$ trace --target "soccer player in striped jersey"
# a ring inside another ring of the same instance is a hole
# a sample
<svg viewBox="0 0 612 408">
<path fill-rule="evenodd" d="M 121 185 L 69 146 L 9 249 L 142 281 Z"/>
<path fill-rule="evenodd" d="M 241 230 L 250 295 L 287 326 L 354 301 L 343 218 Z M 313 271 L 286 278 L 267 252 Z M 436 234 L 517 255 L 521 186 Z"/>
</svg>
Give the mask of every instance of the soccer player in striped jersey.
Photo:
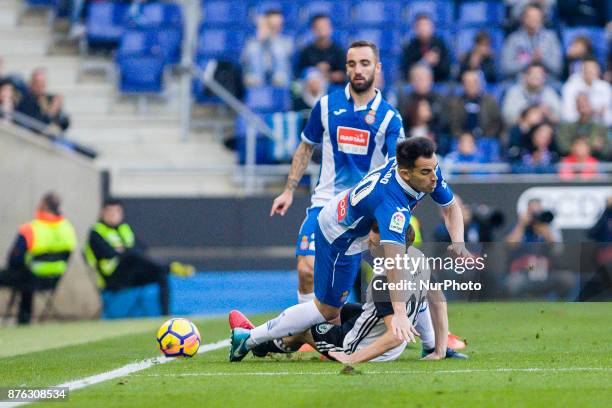
<svg viewBox="0 0 612 408">
<path fill-rule="evenodd" d="M 405 138 L 401 116 L 382 96 L 381 91 L 374 87 L 375 78 L 381 71 L 379 51 L 375 44 L 365 41 L 356 41 L 350 45 L 347 53 L 346 66 L 349 83 L 344 90 L 336 91 L 322 97 L 313 108 L 306 126 L 301 135 L 302 141 L 295 152 L 285 189 L 274 201 L 270 215 L 286 213 L 293 201 L 293 193 L 309 164 L 315 145 L 320 145 L 322 150 L 322 160 L 318 182 L 299 232 L 296 247 L 298 278 L 298 303 L 314 300 L 313 284 L 315 245 L 315 232 L 318 215 L 324 205 L 338 193 L 355 185 L 369 172 L 385 163 L 387 159 L 395 156 L 396 142 Z"/>
</svg>

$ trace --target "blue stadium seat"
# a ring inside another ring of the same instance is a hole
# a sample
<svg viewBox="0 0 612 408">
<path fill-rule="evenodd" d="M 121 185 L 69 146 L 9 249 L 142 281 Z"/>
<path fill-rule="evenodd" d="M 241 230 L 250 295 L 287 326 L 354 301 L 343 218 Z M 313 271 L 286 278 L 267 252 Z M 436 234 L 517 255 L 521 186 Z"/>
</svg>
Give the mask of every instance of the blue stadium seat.
<svg viewBox="0 0 612 408">
<path fill-rule="evenodd" d="M 262 87 L 248 88 L 247 90 L 245 100 L 246 105 L 251 109 L 259 113 L 266 113 L 286 111 L 290 109 L 291 101 L 290 93 L 289 89 L 269 86 L 260 86 Z"/>
<path fill-rule="evenodd" d="M 174 27 L 181 28 L 183 25 L 183 16 L 181 7 L 179 5 L 172 3 L 149 3 L 141 6 L 141 9 L 137 19 L 137 25 L 145 27 L 154 27 L 158 28 L 165 27 Z"/>
<path fill-rule="evenodd" d="M 123 93 L 161 93 L 163 90 L 163 74 L 165 65 L 163 57 L 151 55 L 137 54 L 131 55 L 119 55 L 116 59 L 119 70 L 119 91 Z"/>
<path fill-rule="evenodd" d="M 233 25 L 248 21 L 248 6 L 246 2 L 231 0 L 203 0 L 202 8 L 203 22 L 208 26 Z"/>
<path fill-rule="evenodd" d="M 385 88 L 391 87 L 394 83 L 400 79 L 400 74 L 399 59 L 396 55 L 388 54 L 382 54 L 381 57 L 382 66 L 382 70 L 384 75 L 385 83 Z"/>
<path fill-rule="evenodd" d="M 263 14 L 268 11 L 273 10 L 280 10 L 284 17 L 286 28 L 298 21 L 299 15 L 299 7 L 296 1 L 288 0 L 249 0 L 249 17 L 254 22 L 257 15 Z M 299 27 L 295 27 L 296 30 Z"/>
<path fill-rule="evenodd" d="M 497 56 L 500 55 L 503 46 L 504 36 L 503 30 L 497 27 L 485 28 L 467 27 L 469 28 L 460 28 L 456 34 L 454 44 L 456 53 L 460 57 L 470 51 L 474 45 L 476 35 L 481 31 L 485 31 L 491 36 L 491 45 Z"/>
<path fill-rule="evenodd" d="M 312 17 L 318 14 L 324 14 L 329 16 L 335 28 L 346 26 L 349 22 L 350 7 L 348 2 L 343 0 L 304 0 L 300 6 L 299 13 L 299 22 L 302 27 L 308 27 Z"/>
<path fill-rule="evenodd" d="M 562 41 L 564 52 L 565 53 L 575 38 L 579 36 L 586 36 L 590 38 L 597 58 L 602 64 L 607 57 L 609 44 L 606 37 L 606 32 L 604 28 L 596 27 L 575 27 L 571 28 L 562 28 Z"/>
<path fill-rule="evenodd" d="M 244 31 L 238 30 L 227 30 L 220 28 L 209 28 L 202 26 L 199 33 L 198 38 L 197 55 L 201 57 L 223 59 L 231 61 L 238 61 L 245 43 L 245 35 Z"/>
<path fill-rule="evenodd" d="M 504 22 L 505 14 L 505 7 L 502 2 L 488 1 L 470 1 L 468 2 L 464 2 L 459 5 L 459 12 L 458 23 L 462 26 L 483 26 L 500 25 Z"/>
<path fill-rule="evenodd" d="M 399 30 L 378 28 L 364 28 L 354 30 L 350 32 L 349 42 L 357 40 L 366 40 L 371 41 L 378 45 L 381 53 L 390 54 L 397 56 L 401 54 L 402 48 L 401 35 Z"/>
<path fill-rule="evenodd" d="M 414 0 L 408 2 L 406 7 L 407 23 L 412 24 L 416 15 L 421 14 L 427 14 L 438 27 L 449 27 L 453 25 L 454 21 L 454 5 L 452 1 L 440 0 L 435 1 L 427 0 Z"/>
<path fill-rule="evenodd" d="M 370 26 L 377 26 L 380 28 L 388 28 L 389 25 L 398 25 L 401 21 L 401 8 L 399 2 L 379 0 L 362 0 L 352 3 L 352 20 L 351 22 L 354 28 L 360 28 L 365 25 Z"/>
<path fill-rule="evenodd" d="M 114 47 L 118 44 L 127 22 L 128 9 L 128 5 L 123 3 L 114 3 L 110 2 L 106 3 L 98 2 L 89 4 L 88 14 L 86 24 L 87 42 L 90 47 L 105 46 L 109 46 Z"/>
</svg>

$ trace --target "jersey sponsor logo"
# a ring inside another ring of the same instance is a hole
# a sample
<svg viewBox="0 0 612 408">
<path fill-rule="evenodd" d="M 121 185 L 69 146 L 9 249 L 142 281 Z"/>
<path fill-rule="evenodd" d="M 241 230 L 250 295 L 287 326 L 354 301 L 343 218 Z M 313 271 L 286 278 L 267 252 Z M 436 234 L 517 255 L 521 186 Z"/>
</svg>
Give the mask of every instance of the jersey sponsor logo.
<svg viewBox="0 0 612 408">
<path fill-rule="evenodd" d="M 318 324 L 316 327 L 316 332 L 321 335 L 324 335 L 332 329 L 334 325 L 329 323 L 321 323 L 323 324 Z"/>
<path fill-rule="evenodd" d="M 339 222 L 343 221 L 346 217 L 347 213 L 348 199 L 348 193 L 343 199 L 339 201 L 337 208 L 337 218 L 338 222 Z"/>
<path fill-rule="evenodd" d="M 334 115 L 338 116 L 347 111 L 347 110 L 342 108 L 334 111 L 333 110 Z"/>
<path fill-rule="evenodd" d="M 348 154 L 367 155 L 368 151 L 370 131 L 366 130 L 341 126 L 337 126 L 337 136 L 338 150 Z"/>
<path fill-rule="evenodd" d="M 401 212 L 398 211 L 393 214 L 390 221 L 389 230 L 394 231 L 392 232 L 402 233 L 405 225 L 406 219 L 405 215 Z"/>
</svg>

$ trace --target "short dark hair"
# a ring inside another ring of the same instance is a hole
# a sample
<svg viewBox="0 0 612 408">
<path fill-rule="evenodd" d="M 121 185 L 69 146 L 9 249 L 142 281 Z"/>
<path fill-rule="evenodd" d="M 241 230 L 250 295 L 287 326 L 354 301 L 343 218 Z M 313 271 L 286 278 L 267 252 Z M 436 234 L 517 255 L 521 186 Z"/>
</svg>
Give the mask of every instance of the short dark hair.
<svg viewBox="0 0 612 408">
<path fill-rule="evenodd" d="M 480 31 L 476 34 L 475 39 L 475 44 L 478 44 L 484 41 L 488 41 L 489 43 L 492 41 L 491 37 L 488 32 L 484 31 Z"/>
<path fill-rule="evenodd" d="M 349 45 L 348 49 L 355 48 L 367 47 L 371 48 L 378 62 L 380 59 L 380 53 L 378 47 L 372 42 L 365 40 L 358 40 L 353 42 Z"/>
<path fill-rule="evenodd" d="M 119 199 L 112 197 L 108 197 L 110 198 L 105 199 L 102 207 L 105 208 L 109 206 L 119 206 L 123 207 L 123 203 Z"/>
<path fill-rule="evenodd" d="M 265 11 L 264 14 L 267 17 L 273 15 L 279 15 L 283 16 L 282 10 L 274 8 L 270 8 Z"/>
<path fill-rule="evenodd" d="M 529 3 L 525 5 L 521 14 L 521 17 L 525 17 L 524 16 L 527 10 L 531 8 L 533 9 L 537 9 L 541 13 L 543 14 L 544 12 L 543 8 L 538 4 L 533 2 L 529 2 Z"/>
<path fill-rule="evenodd" d="M 61 213 L 60 208 L 61 204 L 61 200 L 58 195 L 54 192 L 51 191 L 44 194 L 41 201 L 49 212 L 56 215 L 60 215 Z"/>
<path fill-rule="evenodd" d="M 311 28 L 315 23 L 317 21 L 321 19 L 330 19 L 329 15 L 322 13 L 317 13 L 319 14 L 314 14 L 310 19 L 309 24 Z"/>
<path fill-rule="evenodd" d="M 592 56 L 588 56 L 588 57 L 582 59 L 582 62 L 583 64 L 587 62 L 592 62 L 598 65 L 599 67 L 599 62 L 596 58 Z"/>
<path fill-rule="evenodd" d="M 425 19 L 433 22 L 432 17 L 429 13 L 423 12 L 419 12 L 414 16 L 413 23 L 414 24 L 421 20 Z"/>
<path fill-rule="evenodd" d="M 528 64 L 524 71 L 525 73 L 532 69 L 533 68 L 540 68 L 544 70 L 545 72 L 547 71 L 545 66 L 542 63 L 538 62 L 530 62 L 532 63 Z"/>
<path fill-rule="evenodd" d="M 398 166 L 407 169 L 414 169 L 416 160 L 420 157 L 431 158 L 435 153 L 437 148 L 435 143 L 430 139 L 426 137 L 412 137 L 397 144 L 396 149 L 396 155 Z"/>
</svg>

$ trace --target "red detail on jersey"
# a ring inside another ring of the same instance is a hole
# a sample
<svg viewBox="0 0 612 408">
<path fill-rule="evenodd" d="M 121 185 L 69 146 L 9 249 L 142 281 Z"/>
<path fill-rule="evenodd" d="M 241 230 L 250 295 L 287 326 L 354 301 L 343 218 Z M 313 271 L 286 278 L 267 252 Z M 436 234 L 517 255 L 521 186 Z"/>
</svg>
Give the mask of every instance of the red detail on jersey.
<svg viewBox="0 0 612 408">
<path fill-rule="evenodd" d="M 338 222 L 339 222 L 343 221 L 346 217 L 347 213 L 348 199 L 348 194 L 338 203 L 337 212 L 337 216 Z"/>
</svg>

